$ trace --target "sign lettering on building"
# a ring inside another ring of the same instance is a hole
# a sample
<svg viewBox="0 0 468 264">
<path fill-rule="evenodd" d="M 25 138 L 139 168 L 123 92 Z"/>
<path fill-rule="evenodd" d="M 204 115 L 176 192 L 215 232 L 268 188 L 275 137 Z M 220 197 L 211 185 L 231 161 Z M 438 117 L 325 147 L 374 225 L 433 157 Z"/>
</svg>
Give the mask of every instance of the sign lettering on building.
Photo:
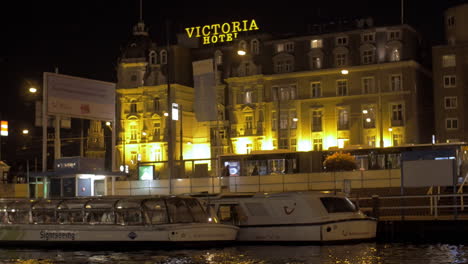
<svg viewBox="0 0 468 264">
<path fill-rule="evenodd" d="M 238 37 L 239 32 L 247 31 L 260 30 L 254 19 L 251 20 L 247 20 L 228 22 L 221 24 L 216 24 L 200 26 L 191 27 L 185 28 L 188 38 L 197 37 L 195 38 L 203 37 L 203 45 L 208 44 L 222 42 L 227 42 L 232 41 Z"/>
</svg>

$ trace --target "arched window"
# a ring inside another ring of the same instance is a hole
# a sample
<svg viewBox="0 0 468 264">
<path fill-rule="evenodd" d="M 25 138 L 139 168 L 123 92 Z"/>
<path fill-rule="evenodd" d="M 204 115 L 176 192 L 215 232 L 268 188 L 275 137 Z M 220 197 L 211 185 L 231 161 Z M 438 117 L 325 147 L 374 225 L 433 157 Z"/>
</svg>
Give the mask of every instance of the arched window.
<svg viewBox="0 0 468 264">
<path fill-rule="evenodd" d="M 400 61 L 400 52 L 398 48 L 395 48 L 391 51 L 391 55 L 390 60 L 393 61 Z"/>
<path fill-rule="evenodd" d="M 215 53 L 215 64 L 217 65 L 221 65 L 223 62 L 223 55 L 221 51 L 220 50 L 216 50 Z"/>
<path fill-rule="evenodd" d="M 132 101 L 130 105 L 130 113 L 137 113 L 137 105 L 135 101 Z"/>
<path fill-rule="evenodd" d="M 160 56 L 161 64 L 167 64 L 167 52 L 166 50 L 162 50 L 160 53 Z"/>
<path fill-rule="evenodd" d="M 251 42 L 251 52 L 254 54 L 259 54 L 259 49 L 260 49 L 259 45 L 259 41 L 257 39 L 253 39 Z"/>
<path fill-rule="evenodd" d="M 247 51 L 247 45 L 245 41 L 243 40 L 242 39 L 239 43 L 239 50 Z"/>
<path fill-rule="evenodd" d="M 149 63 L 153 65 L 153 64 L 157 64 L 157 56 L 155 51 L 150 51 L 149 56 Z"/>
</svg>

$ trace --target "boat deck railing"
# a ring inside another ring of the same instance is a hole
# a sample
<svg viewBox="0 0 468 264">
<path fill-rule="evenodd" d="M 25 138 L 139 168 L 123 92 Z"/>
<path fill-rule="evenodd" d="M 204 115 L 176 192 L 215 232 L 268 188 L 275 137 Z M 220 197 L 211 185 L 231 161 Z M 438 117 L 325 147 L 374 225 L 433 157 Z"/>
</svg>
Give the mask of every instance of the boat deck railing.
<svg viewBox="0 0 468 264">
<path fill-rule="evenodd" d="M 468 194 L 427 194 L 425 195 L 413 195 L 391 196 L 380 196 L 376 195 L 369 197 L 350 198 L 360 209 L 361 211 L 382 221 L 393 220 L 468 220 L 468 207 L 462 201 L 468 198 Z"/>
</svg>

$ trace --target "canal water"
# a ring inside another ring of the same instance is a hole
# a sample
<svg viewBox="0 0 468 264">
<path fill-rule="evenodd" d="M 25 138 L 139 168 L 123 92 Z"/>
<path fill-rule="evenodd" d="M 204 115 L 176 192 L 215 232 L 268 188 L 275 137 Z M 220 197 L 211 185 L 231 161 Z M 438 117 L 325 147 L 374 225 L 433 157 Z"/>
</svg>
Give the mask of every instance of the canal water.
<svg viewBox="0 0 468 264">
<path fill-rule="evenodd" d="M 268 246 L 250 245 L 221 248 L 190 250 L 164 250 L 120 251 L 73 251 L 26 249 L 0 249 L 0 263 L 44 264 L 61 263 L 71 264 L 76 263 L 100 264 L 105 263 L 140 264 L 216 264 L 220 263 L 231 264 L 237 263 L 242 264 L 265 264 L 269 263 L 276 264 L 300 264 L 304 263 L 349 264 L 375 264 L 379 263 L 392 264 L 400 264 L 404 263 L 413 264 L 468 263 L 468 245 L 454 244 L 394 244 L 361 243 L 357 244 L 314 246 Z"/>
</svg>

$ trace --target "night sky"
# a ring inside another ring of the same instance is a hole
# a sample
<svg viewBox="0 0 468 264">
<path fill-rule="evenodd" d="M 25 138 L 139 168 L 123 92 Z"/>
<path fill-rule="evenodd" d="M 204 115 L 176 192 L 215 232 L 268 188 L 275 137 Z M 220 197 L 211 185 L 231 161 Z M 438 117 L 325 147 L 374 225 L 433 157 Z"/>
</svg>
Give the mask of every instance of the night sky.
<svg viewBox="0 0 468 264">
<path fill-rule="evenodd" d="M 41 85 L 43 72 L 52 72 L 57 68 L 63 74 L 112 82 L 116 81 L 116 66 L 120 51 L 125 45 L 132 32 L 132 28 L 139 19 L 139 0 L 113 1 L 104 0 L 29 1 L 17 1 L 12 3 L 2 2 L 2 14 L 0 18 L 1 38 L 0 60 L 1 94 L 0 112 L 2 119 L 10 120 L 18 127 L 32 122 L 31 103 L 34 99 L 26 91 L 31 84 Z M 262 2 L 234 1 L 203 2 L 199 1 L 167 1 L 143 0 L 143 20 L 150 29 L 150 36 L 160 45 L 165 44 L 165 20 L 171 21 L 171 39 L 175 39 L 175 33 L 182 33 L 184 27 L 218 23 L 255 18 L 262 32 L 268 33 L 300 33 L 306 31 L 307 25 L 319 22 L 345 20 L 358 18 L 373 17 L 375 26 L 395 24 L 400 23 L 400 0 L 340 1 L 336 0 L 318 1 L 309 1 L 306 5 L 299 1 Z M 447 7 L 467 1 L 453 0 L 430 0 L 426 1 L 406 0 L 405 5 L 405 22 L 421 31 L 431 45 L 440 44 L 443 39 L 443 12 Z M 10 131 L 16 131 L 21 128 L 12 126 Z"/>
</svg>

